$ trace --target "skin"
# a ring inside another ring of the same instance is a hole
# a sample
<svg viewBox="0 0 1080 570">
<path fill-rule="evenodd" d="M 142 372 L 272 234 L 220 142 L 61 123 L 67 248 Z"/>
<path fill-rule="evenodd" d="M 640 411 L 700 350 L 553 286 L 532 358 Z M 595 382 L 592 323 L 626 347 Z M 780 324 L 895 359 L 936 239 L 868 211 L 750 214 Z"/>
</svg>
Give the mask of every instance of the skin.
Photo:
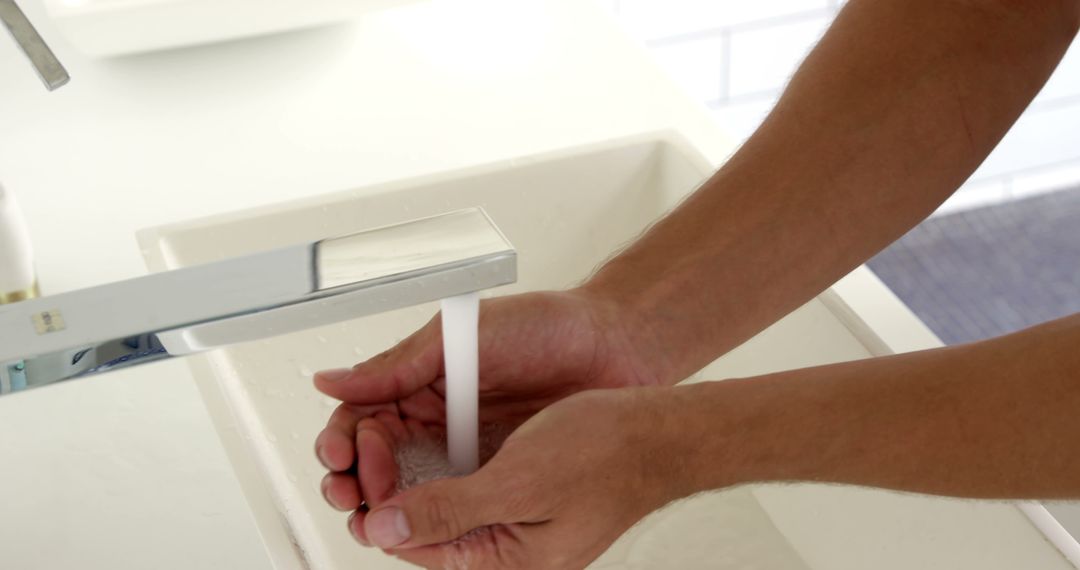
<svg viewBox="0 0 1080 570">
<path fill-rule="evenodd" d="M 514 430 L 490 460 L 474 475 L 440 480 L 395 495 L 394 449 L 421 438 L 438 438 L 443 428 L 441 346 L 437 320 L 381 356 L 350 369 L 317 374 L 316 388 L 343 401 L 315 445 L 329 471 L 323 490 L 332 506 L 355 512 L 348 525 L 356 539 L 428 568 L 573 568 L 586 566 L 641 517 L 691 493 L 750 482 L 823 481 L 974 498 L 1080 498 L 1080 460 L 1066 451 L 1080 447 L 1080 317 L 1075 316 L 983 343 L 743 379 L 676 387 L 672 385 L 796 308 L 922 220 L 971 174 L 1037 93 L 1080 28 L 1080 3 L 1075 0 L 851 0 L 797 73 L 765 123 L 714 177 L 578 289 L 495 299 L 483 305 L 481 320 L 481 420 Z M 450 542 L 477 527 L 470 539 Z"/>
<path fill-rule="evenodd" d="M 673 384 L 674 380 L 658 376 L 647 363 L 650 359 L 630 342 L 629 330 L 607 304 L 599 303 L 582 291 L 532 293 L 483 302 L 480 315 L 480 422 L 503 426 L 508 432 L 551 403 L 584 390 Z M 404 440 L 396 419 L 401 418 L 435 438 L 445 427 L 445 384 L 440 320 L 438 316 L 397 346 L 352 369 L 317 373 L 314 383 L 319 390 L 344 402 L 331 416 L 326 429 L 316 438 L 316 455 L 330 471 L 321 484 L 328 503 L 342 511 L 357 511 L 363 499 L 370 507 L 391 496 L 398 474 L 392 455 L 393 444 Z M 355 513 L 350 525 L 358 539 L 365 543 L 364 513 Z"/>
</svg>

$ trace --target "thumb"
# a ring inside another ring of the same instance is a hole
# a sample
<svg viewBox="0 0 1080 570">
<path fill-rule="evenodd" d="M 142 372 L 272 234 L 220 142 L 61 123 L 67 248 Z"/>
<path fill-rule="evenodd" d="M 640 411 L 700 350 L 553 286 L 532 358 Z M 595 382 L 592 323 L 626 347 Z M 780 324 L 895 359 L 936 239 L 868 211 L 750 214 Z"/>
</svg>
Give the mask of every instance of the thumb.
<svg viewBox="0 0 1080 570">
<path fill-rule="evenodd" d="M 440 317 L 436 316 L 423 327 L 392 348 L 350 369 L 330 370 L 316 373 L 314 380 L 315 387 L 324 394 L 347 403 L 359 405 L 379 404 L 405 398 L 431 383 L 443 373 L 443 350 Z"/>
<path fill-rule="evenodd" d="M 381 548 L 409 548 L 452 541 L 474 529 L 495 524 L 520 522 L 521 517 L 510 504 L 523 505 L 522 496 L 511 497 L 504 491 L 505 487 L 482 470 L 471 476 L 436 480 L 413 488 L 391 499 L 367 515 L 365 522 L 365 533 L 373 544 Z"/>
</svg>

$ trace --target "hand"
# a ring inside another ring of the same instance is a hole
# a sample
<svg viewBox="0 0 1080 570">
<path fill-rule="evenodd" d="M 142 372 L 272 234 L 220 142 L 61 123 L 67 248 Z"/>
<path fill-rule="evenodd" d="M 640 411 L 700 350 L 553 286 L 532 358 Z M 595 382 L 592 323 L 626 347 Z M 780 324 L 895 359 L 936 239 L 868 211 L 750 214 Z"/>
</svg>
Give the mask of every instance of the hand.
<svg viewBox="0 0 1080 570">
<path fill-rule="evenodd" d="M 671 428 L 671 418 L 679 416 L 674 388 L 593 390 L 569 397 L 542 410 L 513 432 L 493 458 L 474 474 L 465 477 L 441 479 L 409 489 L 385 501 L 366 516 L 365 529 L 367 538 L 397 557 L 428 568 L 550 568 L 554 569 L 585 568 L 638 520 L 672 500 L 689 494 L 689 482 L 677 458 L 696 442 L 685 441 Z M 416 438 L 429 437 L 421 432 L 412 432 L 394 445 L 417 445 Z"/>
<path fill-rule="evenodd" d="M 592 295 L 579 291 L 526 294 L 489 300 L 480 305 L 480 422 L 504 426 L 507 433 L 549 404 L 583 390 L 659 384 L 672 380 L 658 373 L 664 361 L 637 335 L 646 328 L 627 323 L 628 316 Z M 445 424 L 443 362 L 441 326 L 438 317 L 395 347 L 351 369 L 317 373 L 314 383 L 319 390 L 344 402 L 332 415 L 326 428 L 316 440 L 316 451 L 322 463 L 332 472 L 323 481 L 324 494 L 331 506 L 346 511 L 358 510 L 363 502 L 368 508 L 389 497 L 395 488 L 397 469 L 390 449 L 393 438 L 420 429 L 439 431 Z M 363 513 L 356 513 L 349 526 L 362 541 Z"/>
</svg>

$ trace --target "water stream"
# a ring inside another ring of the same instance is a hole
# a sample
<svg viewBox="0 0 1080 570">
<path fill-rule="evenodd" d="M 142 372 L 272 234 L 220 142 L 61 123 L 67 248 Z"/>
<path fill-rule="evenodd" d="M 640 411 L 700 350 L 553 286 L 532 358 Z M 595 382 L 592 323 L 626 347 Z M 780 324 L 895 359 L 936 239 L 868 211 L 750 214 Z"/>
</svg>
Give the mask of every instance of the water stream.
<svg viewBox="0 0 1080 570">
<path fill-rule="evenodd" d="M 441 302 L 446 384 L 446 415 L 448 456 L 451 467 L 458 474 L 473 473 L 479 466 L 478 377 L 478 337 L 479 293 L 471 293 L 445 299 Z"/>
</svg>

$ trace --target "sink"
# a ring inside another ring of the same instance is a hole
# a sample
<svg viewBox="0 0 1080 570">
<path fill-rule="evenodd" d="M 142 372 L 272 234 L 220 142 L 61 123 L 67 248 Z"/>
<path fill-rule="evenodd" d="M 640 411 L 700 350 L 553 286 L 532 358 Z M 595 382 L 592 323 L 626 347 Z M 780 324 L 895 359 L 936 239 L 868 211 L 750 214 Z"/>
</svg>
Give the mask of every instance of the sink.
<svg viewBox="0 0 1080 570">
<path fill-rule="evenodd" d="M 676 133 L 666 130 L 453 172 L 314 196 L 303 200 L 145 230 L 138 236 L 151 271 L 173 269 L 474 206 L 482 206 L 515 246 L 519 255 L 519 283 L 486 294 L 503 294 L 574 285 L 698 185 L 715 167 Z M 841 487 L 791 485 L 743 487 L 684 500 L 648 517 L 617 542 L 594 566 L 598 568 L 774 568 L 816 570 L 942 568 L 1014 569 L 1023 567 L 1047 570 L 1074 568 L 1014 504 L 968 502 Z M 276 569 L 387 569 L 408 567 L 375 550 L 358 547 L 345 531 L 345 516 L 324 505 L 318 488 L 323 472 L 314 458 L 312 442 L 336 403 L 314 392 L 309 378 L 315 370 L 352 365 L 387 348 L 426 322 L 438 309 L 434 303 L 227 348 L 188 358 L 196 382 L 236 471 Z M 826 292 L 688 380 L 718 379 L 866 357 L 881 353 L 883 343 L 835 293 Z"/>
</svg>

